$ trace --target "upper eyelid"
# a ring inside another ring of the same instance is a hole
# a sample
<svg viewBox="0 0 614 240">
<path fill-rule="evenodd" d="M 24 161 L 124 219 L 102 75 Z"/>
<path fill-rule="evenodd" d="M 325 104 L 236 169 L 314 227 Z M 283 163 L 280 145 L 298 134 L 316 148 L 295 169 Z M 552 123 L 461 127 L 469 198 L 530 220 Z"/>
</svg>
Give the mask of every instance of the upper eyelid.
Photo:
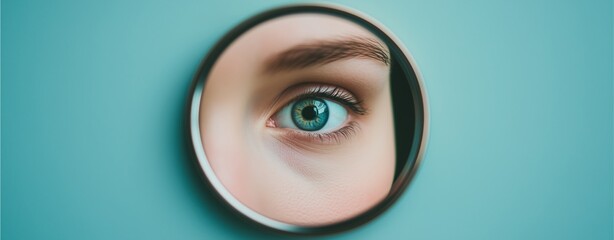
<svg viewBox="0 0 614 240">
<path fill-rule="evenodd" d="M 311 97 L 323 97 L 329 99 L 329 100 L 337 102 L 346 106 L 351 110 L 357 114 L 361 115 L 365 115 L 366 114 L 366 110 L 361 104 L 361 102 L 349 102 L 341 98 L 336 97 L 327 93 L 307 93 L 298 96 L 291 100 L 288 104 L 300 100 Z"/>
<path fill-rule="evenodd" d="M 365 115 L 367 113 L 367 109 L 363 105 L 362 101 L 357 98 L 354 94 L 349 91 L 337 86 L 320 85 L 318 86 L 306 89 L 296 96 L 292 98 L 285 104 L 282 106 L 287 106 L 292 103 L 299 100 L 311 97 L 322 97 L 339 103 L 344 105 L 357 114 L 361 115 Z M 344 97 L 339 94 L 348 94 Z"/>
</svg>

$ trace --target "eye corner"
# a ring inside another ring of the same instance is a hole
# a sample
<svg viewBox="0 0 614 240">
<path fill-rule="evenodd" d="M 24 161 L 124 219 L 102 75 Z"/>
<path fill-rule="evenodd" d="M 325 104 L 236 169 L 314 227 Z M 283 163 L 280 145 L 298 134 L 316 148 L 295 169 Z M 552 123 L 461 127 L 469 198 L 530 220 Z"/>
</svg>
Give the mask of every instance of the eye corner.
<svg viewBox="0 0 614 240">
<path fill-rule="evenodd" d="M 277 122 L 273 119 L 275 116 L 275 115 L 267 119 L 265 123 L 265 127 L 270 128 L 278 128 Z"/>
<path fill-rule="evenodd" d="M 369 112 L 367 108 L 365 107 L 364 106 L 362 102 L 357 102 L 357 103 L 349 105 L 346 105 L 346 107 L 347 107 L 355 113 L 362 116 L 367 115 Z"/>
</svg>

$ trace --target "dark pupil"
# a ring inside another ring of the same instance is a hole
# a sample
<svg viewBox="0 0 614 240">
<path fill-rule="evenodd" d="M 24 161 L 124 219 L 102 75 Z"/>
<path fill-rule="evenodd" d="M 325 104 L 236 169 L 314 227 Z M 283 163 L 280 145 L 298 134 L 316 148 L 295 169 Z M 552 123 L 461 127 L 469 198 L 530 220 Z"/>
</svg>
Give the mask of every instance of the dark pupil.
<svg viewBox="0 0 614 240">
<path fill-rule="evenodd" d="M 325 101 L 321 99 L 315 98 L 307 98 L 300 100 L 296 101 L 292 107 L 291 114 L 292 120 L 297 127 L 302 130 L 311 131 L 316 131 L 322 129 L 326 124 L 329 116 L 329 112 L 328 107 Z"/>
<path fill-rule="evenodd" d="M 312 120 L 316 118 L 317 116 L 317 111 L 315 106 L 311 105 L 303 108 L 301 112 L 302 115 L 305 120 Z"/>
</svg>

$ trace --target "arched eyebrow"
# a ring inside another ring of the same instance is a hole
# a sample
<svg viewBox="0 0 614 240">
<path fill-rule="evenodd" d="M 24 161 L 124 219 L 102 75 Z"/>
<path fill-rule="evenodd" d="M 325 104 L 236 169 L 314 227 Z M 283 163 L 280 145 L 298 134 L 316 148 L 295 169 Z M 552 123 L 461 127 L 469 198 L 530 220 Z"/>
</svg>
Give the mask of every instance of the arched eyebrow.
<svg viewBox="0 0 614 240">
<path fill-rule="evenodd" d="M 390 65 L 390 58 L 386 47 L 376 40 L 371 38 L 359 37 L 351 37 L 342 39 L 326 40 L 320 40 L 304 44 L 300 44 L 273 56 L 265 62 L 265 72 L 269 73 L 286 70 L 300 69 L 312 66 L 327 64 L 332 62 L 350 58 L 366 58 L 375 60 L 387 66 Z"/>
</svg>

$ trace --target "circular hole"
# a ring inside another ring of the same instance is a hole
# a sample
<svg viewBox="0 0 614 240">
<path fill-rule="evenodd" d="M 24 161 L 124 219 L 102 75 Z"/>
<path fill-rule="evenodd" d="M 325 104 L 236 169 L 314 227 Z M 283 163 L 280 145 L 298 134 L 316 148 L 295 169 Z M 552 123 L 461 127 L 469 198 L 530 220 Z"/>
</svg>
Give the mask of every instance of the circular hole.
<svg viewBox="0 0 614 240">
<path fill-rule="evenodd" d="M 394 36 L 373 20 L 353 10 L 332 5 L 295 5 L 269 10 L 244 21 L 225 35 L 210 51 L 201 65 L 193 84 L 188 116 L 191 138 L 197 160 L 207 181 L 223 202 L 244 217 L 262 226 L 279 231 L 307 234 L 319 234 L 345 230 L 362 224 L 378 215 L 391 205 L 408 185 L 424 153 L 427 133 L 427 115 L 424 89 L 421 78 L 411 57 Z"/>
</svg>

